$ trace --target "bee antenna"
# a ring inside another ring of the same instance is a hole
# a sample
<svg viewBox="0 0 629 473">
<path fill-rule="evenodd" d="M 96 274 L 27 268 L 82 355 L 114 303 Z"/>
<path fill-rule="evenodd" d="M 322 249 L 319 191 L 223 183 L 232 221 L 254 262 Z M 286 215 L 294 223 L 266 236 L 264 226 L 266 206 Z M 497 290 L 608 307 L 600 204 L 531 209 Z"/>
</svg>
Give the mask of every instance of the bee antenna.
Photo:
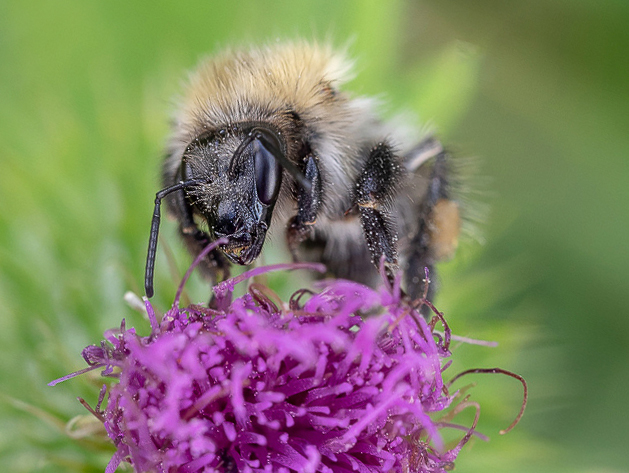
<svg viewBox="0 0 629 473">
<path fill-rule="evenodd" d="M 232 156 L 228 171 L 229 175 L 233 180 L 236 176 L 236 168 L 242 156 L 245 149 L 258 137 L 256 133 L 252 130 L 247 136 L 240 144 Z"/>
<path fill-rule="evenodd" d="M 295 179 L 305 190 L 310 191 L 312 184 L 295 164 L 286 157 L 285 153 L 276 146 L 273 141 L 266 138 L 268 132 L 259 128 L 253 128 L 245 139 L 238 147 L 234 153 L 231 160 L 228 172 L 231 177 L 235 179 L 236 173 L 236 167 L 245 149 L 256 139 L 262 142 L 263 144 L 279 162 Z"/>
<path fill-rule="evenodd" d="M 157 248 L 159 228 L 161 217 L 160 212 L 161 202 L 163 198 L 172 193 L 188 187 L 196 186 L 204 182 L 203 180 L 192 180 L 182 181 L 176 184 L 163 189 L 156 193 L 155 204 L 152 220 L 145 272 L 145 291 L 147 298 L 151 298 L 154 293 L 153 285 L 155 261 Z"/>
</svg>

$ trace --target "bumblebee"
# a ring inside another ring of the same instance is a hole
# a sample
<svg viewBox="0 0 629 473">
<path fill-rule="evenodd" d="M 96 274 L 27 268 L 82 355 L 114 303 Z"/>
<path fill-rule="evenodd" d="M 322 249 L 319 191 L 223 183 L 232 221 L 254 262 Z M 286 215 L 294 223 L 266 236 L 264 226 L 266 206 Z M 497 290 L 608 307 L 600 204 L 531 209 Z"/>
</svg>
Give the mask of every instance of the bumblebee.
<svg viewBox="0 0 629 473">
<path fill-rule="evenodd" d="M 340 88 L 351 76 L 352 62 L 329 46 L 297 42 L 225 52 L 202 62 L 190 78 L 176 110 L 163 167 L 163 190 L 157 193 L 147 261 L 145 287 L 148 298 L 153 295 L 153 273 L 162 198 L 179 223 L 180 233 L 192 255 L 197 255 L 211 242 L 224 236 L 228 242 L 207 255 L 201 266 L 213 284 L 228 277 L 231 265 L 251 265 L 261 253 L 268 233 L 283 233 L 293 259 L 323 262 L 332 275 L 374 286 L 379 281 L 378 268 L 383 264 L 390 278 L 401 269 L 405 291 L 411 298 L 432 297 L 434 283 L 425 295 L 425 267 L 434 279 L 434 263 L 452 256 L 457 246 L 460 224 L 458 203 L 452 196 L 452 159 L 435 136 L 426 136 L 412 144 L 397 127 L 380 119 L 376 100 L 353 96 Z"/>
</svg>

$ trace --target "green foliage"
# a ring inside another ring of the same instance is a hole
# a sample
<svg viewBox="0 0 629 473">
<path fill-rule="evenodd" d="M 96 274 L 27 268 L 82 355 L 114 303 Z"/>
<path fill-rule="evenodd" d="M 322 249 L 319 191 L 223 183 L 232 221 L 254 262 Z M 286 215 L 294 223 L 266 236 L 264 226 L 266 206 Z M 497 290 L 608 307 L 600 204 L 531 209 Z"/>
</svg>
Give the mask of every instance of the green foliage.
<svg viewBox="0 0 629 473">
<path fill-rule="evenodd" d="M 629 221 L 626 217 L 629 135 L 627 50 L 629 9 L 623 2 L 554 1 L 508 2 L 451 0 L 433 1 L 242 1 L 238 2 L 92 1 L 27 2 L 8 0 L 0 3 L 0 342 L 0 463 L 5 471 L 102 472 L 112 448 L 91 439 L 72 439 L 63 431 L 69 419 L 86 411 L 74 399 L 79 395 L 94 404 L 101 381 L 95 374 L 49 388 L 45 383 L 83 365 L 79 352 L 124 318 L 143 331 L 148 324 L 122 302 L 126 290 L 140 293 L 153 196 L 158 187 L 159 166 L 172 100 L 186 72 L 203 56 L 223 46 L 298 37 L 330 39 L 357 57 L 358 77 L 348 86 L 358 94 L 384 94 L 391 116 L 398 109 L 410 111 L 434 125 L 461 153 L 479 156 L 480 174 L 493 180 L 485 189 L 493 211 L 480 230 L 487 245 L 465 244 L 458 259 L 443 266 L 441 295 L 438 302 L 457 334 L 501 342 L 497 349 L 461 345 L 455 355 L 465 361 L 451 370 L 498 365 L 522 373 L 530 383 L 531 401 L 521 426 L 504 438 L 497 434 L 517 413 L 521 393 L 508 378 L 478 375 L 472 395 L 482 406 L 480 430 L 493 438 L 489 445 L 478 441 L 459 456 L 458 471 L 591 471 L 595 468 L 624 469 L 624 434 L 629 418 L 623 395 L 628 389 L 629 329 L 624 292 L 629 271 Z M 158 257 L 157 305 L 166 308 L 189 259 L 176 239 L 173 223 L 166 223 Z M 208 289 L 197 279 L 190 290 L 192 299 L 204 300 Z M 177 275 L 170 271 L 165 247 L 171 247 Z M 290 284 L 289 278 L 277 276 L 278 285 Z"/>
</svg>

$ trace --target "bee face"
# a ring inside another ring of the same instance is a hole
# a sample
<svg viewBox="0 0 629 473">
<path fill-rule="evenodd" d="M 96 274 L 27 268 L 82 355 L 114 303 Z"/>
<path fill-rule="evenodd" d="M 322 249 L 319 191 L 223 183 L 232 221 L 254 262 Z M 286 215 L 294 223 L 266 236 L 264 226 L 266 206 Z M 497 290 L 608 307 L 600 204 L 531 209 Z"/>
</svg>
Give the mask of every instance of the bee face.
<svg viewBox="0 0 629 473">
<path fill-rule="evenodd" d="M 166 196 L 169 212 L 178 219 L 182 237 L 194 256 L 214 240 L 225 237 L 227 243 L 209 253 L 202 265 L 214 283 L 228 276 L 230 264 L 249 265 L 260 255 L 268 232 L 284 232 L 293 260 L 307 259 L 323 262 L 333 275 L 369 284 L 379 281 L 377 267 L 383 259 L 391 277 L 398 267 L 404 272 L 406 290 L 411 297 L 422 297 L 426 267 L 434 280 L 433 263 L 453 252 L 458 235 L 458 206 L 452 198 L 451 158 L 438 141 L 430 136 L 409 143 L 408 132 L 381 120 L 375 100 L 353 97 L 339 88 L 349 75 L 351 63 L 329 47 L 303 43 L 288 43 L 240 51 L 230 51 L 206 61 L 193 73 L 177 109 L 163 171 L 164 189 L 157 194 L 147 261 L 146 284 L 147 294 L 152 294 L 152 273 L 155 256 L 161 199 Z"/>
<path fill-rule="evenodd" d="M 262 249 L 282 182 L 282 162 L 285 147 L 277 133 L 263 124 L 245 124 L 232 126 L 229 130 L 223 129 L 204 134 L 190 143 L 183 156 L 180 170 L 183 181 L 196 180 L 201 184 L 185 190 L 185 198 L 194 218 L 206 224 L 212 239 L 227 238 L 228 242 L 222 249 L 226 257 L 235 264 L 248 265 L 258 257 Z"/>
</svg>

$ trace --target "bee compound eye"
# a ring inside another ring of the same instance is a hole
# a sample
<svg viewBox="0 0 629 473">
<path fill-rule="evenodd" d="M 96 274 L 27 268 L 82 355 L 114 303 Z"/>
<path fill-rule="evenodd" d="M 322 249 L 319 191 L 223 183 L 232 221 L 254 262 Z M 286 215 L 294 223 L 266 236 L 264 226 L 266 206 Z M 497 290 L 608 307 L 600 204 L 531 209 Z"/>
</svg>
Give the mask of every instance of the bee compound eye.
<svg viewBox="0 0 629 473">
<path fill-rule="evenodd" d="M 254 159 L 255 181 L 257 194 L 261 203 L 265 205 L 270 205 L 277 199 L 281 183 L 282 173 L 282 168 L 279 160 L 275 157 L 274 152 L 280 152 L 279 149 L 269 145 L 265 146 L 265 140 L 255 138 L 252 143 L 252 148 Z"/>
</svg>

